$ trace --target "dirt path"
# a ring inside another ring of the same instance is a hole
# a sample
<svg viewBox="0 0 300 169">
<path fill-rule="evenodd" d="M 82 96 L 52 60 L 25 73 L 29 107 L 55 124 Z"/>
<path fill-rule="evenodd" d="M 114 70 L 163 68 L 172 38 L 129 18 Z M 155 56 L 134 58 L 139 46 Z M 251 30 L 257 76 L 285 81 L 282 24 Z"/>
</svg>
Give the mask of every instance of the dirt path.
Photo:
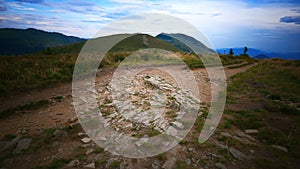
<svg viewBox="0 0 300 169">
<path fill-rule="evenodd" d="M 56 102 L 51 104 L 46 107 L 36 110 L 16 113 L 0 120 L 1 121 L 0 126 L 1 130 L 0 135 L 1 139 L 5 134 L 11 134 L 18 135 L 24 133 L 31 135 L 38 134 L 41 130 L 49 128 L 56 127 L 64 126 L 71 123 L 76 117 L 72 104 L 72 96 L 71 83 L 64 84 L 60 84 L 55 87 L 51 88 L 35 90 L 17 94 L 5 98 L 1 98 L 0 110 L 4 110 L 15 107 L 19 105 L 25 104 L 31 102 L 37 102 L 44 99 L 48 99 L 52 98 L 56 96 L 62 96 L 65 98 L 60 102 Z M 196 75 L 197 82 L 199 82 L 200 96 L 203 102 L 208 102 L 210 99 L 210 86 L 207 78 L 205 69 L 197 69 L 192 72 Z M 113 68 L 106 68 L 102 70 L 101 75 L 96 80 L 103 86 L 109 82 L 113 72 Z M 254 65 L 250 65 L 234 69 L 224 68 L 227 78 L 232 76 L 238 73 L 243 72 Z"/>
</svg>

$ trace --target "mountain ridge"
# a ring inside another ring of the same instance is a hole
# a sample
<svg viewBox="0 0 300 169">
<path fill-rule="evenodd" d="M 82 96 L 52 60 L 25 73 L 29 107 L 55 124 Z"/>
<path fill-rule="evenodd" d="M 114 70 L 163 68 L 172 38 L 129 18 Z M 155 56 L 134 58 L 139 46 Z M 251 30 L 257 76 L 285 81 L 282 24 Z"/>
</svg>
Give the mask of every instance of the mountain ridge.
<svg viewBox="0 0 300 169">
<path fill-rule="evenodd" d="M 300 60 L 300 52 L 294 52 L 284 53 L 270 52 L 266 52 L 258 49 L 252 48 L 248 48 L 248 50 L 247 54 L 254 58 L 255 58 L 260 55 L 264 55 L 268 57 L 269 58 L 278 58 L 290 60 Z M 230 49 L 233 49 L 234 55 L 238 55 L 243 54 L 244 50 L 244 47 L 236 47 L 234 48 L 221 48 L 217 49 L 217 53 L 220 54 L 229 54 Z"/>
<path fill-rule="evenodd" d="M 55 32 L 49 32 L 32 28 L 25 29 L 9 28 L 1 28 L 0 31 L 0 54 L 3 55 L 19 55 L 32 53 L 40 51 L 49 48 L 79 42 L 86 40 L 86 39 L 76 37 L 72 36 L 68 36 L 61 33 Z"/>
</svg>

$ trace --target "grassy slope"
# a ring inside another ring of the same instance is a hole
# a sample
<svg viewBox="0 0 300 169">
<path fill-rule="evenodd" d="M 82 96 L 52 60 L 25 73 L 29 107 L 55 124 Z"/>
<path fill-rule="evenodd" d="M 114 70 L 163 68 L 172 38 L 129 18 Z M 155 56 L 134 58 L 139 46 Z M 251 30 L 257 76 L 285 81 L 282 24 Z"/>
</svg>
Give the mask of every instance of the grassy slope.
<svg viewBox="0 0 300 169">
<path fill-rule="evenodd" d="M 229 86 L 229 90 L 226 109 L 223 119 L 222 125 L 219 127 L 225 130 L 237 128 L 244 130 L 247 129 L 258 129 L 259 133 L 255 137 L 262 143 L 259 147 L 255 147 L 257 152 L 256 157 L 252 162 L 255 168 L 295 168 L 300 165 L 297 161 L 300 157 L 300 98 L 300 61 L 267 60 L 260 63 L 246 72 L 235 76 Z M 284 153 L 271 147 L 271 145 L 278 145 L 286 147 L 289 151 L 288 153 Z"/>
<path fill-rule="evenodd" d="M 34 55 L 23 56 L 13 57 L 1 57 L 0 62 L 0 96 L 2 96 L 14 92 L 29 90 L 35 88 L 46 87 L 62 81 L 70 81 L 72 77 L 73 70 L 78 54 L 38 54 Z M 117 66 L 124 58 L 128 56 L 132 52 L 110 52 L 107 56 L 103 61 L 101 65 L 112 66 Z M 203 67 L 201 60 L 196 56 L 192 54 L 182 53 L 177 53 L 181 59 L 192 69 L 197 68 Z M 246 62 L 252 63 L 254 59 L 237 57 L 227 56 L 221 56 L 221 59 L 224 65 Z M 79 43 L 74 45 L 80 45 Z"/>
</svg>

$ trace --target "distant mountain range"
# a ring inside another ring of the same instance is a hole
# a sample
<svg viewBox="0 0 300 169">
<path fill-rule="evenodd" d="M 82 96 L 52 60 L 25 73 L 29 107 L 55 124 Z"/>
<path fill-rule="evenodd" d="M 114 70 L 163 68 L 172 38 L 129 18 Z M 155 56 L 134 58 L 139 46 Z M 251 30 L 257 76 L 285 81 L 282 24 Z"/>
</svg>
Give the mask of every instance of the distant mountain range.
<svg viewBox="0 0 300 169">
<path fill-rule="evenodd" d="M 68 53 L 79 53 L 81 49 L 87 40 L 87 39 L 80 38 L 71 36 L 67 36 L 63 34 L 54 32 L 48 32 L 31 28 L 27 29 L 19 29 L 5 28 L 0 30 L 0 55 L 18 55 L 41 52 L 42 51 L 53 54 Z M 201 42 L 190 36 L 178 33 L 174 34 L 161 33 L 155 37 L 145 34 L 134 34 L 130 37 L 125 39 L 117 44 L 110 50 L 111 52 L 124 51 L 134 51 L 145 48 L 158 48 L 175 52 L 184 52 L 191 53 L 196 52 L 204 54 L 214 52 L 214 51 L 206 46 Z M 248 48 L 247 54 L 254 58 L 262 59 L 269 58 L 278 58 L 294 60 L 300 60 L 300 53 L 271 53 L 252 48 Z M 230 48 L 217 49 L 217 53 L 222 54 L 229 54 Z M 235 55 L 243 54 L 244 48 L 232 48 Z M 189 46 L 195 46 L 196 48 L 194 52 Z M 114 37 L 119 35 L 110 35 Z"/>
<path fill-rule="evenodd" d="M 280 58 L 290 60 L 300 60 L 300 53 L 282 53 L 266 52 L 256 49 L 252 48 L 248 48 L 248 50 L 247 54 L 254 58 L 260 59 L 273 58 Z M 220 48 L 222 49 L 217 49 L 217 53 L 222 54 L 229 54 L 230 48 Z M 244 48 L 232 48 L 234 52 L 234 55 L 238 55 L 243 54 L 244 50 Z"/>
<path fill-rule="evenodd" d="M 23 29 L 3 28 L 5 29 L 0 29 L 0 54 L 3 55 L 15 55 L 26 54 L 40 51 L 50 47 L 60 46 L 73 43 L 80 42 L 86 40 L 81 38 L 71 36 L 67 36 L 63 34 L 54 32 L 48 32 L 31 28 L 27 29 Z"/>
<path fill-rule="evenodd" d="M 63 34 L 54 32 L 48 32 L 31 28 L 27 29 L 19 29 L 5 28 L 0 30 L 0 55 L 20 55 L 33 53 L 44 52 L 51 54 L 68 53 L 79 53 L 81 49 L 87 40 L 87 39 L 80 38 L 71 36 L 67 36 Z M 189 43 L 197 46 L 202 52 L 207 52 L 212 50 L 208 48 L 203 44 L 192 37 L 182 34 L 168 34 L 162 33 L 155 37 L 145 34 L 134 34 L 130 37 L 125 39 L 117 44 L 110 50 L 111 52 L 124 51 L 134 51 L 145 48 L 158 48 L 170 51 L 177 52 L 187 52 L 191 53 L 193 52 L 188 46 L 176 39 L 177 38 L 183 39 Z M 110 35 L 113 36 L 119 36 L 117 35 Z"/>
</svg>

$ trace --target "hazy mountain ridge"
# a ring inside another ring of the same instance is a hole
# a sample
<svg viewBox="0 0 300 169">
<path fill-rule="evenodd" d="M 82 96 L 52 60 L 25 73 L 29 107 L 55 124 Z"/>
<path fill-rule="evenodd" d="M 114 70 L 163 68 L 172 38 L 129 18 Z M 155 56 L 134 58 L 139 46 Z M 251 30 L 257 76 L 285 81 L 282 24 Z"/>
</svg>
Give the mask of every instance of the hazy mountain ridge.
<svg viewBox="0 0 300 169">
<path fill-rule="evenodd" d="M 263 55 L 268 57 L 269 58 L 278 58 L 290 60 L 300 60 L 300 53 L 295 52 L 285 53 L 267 52 L 258 49 L 252 48 L 248 48 L 248 50 L 247 54 L 254 58 L 259 58 Z M 238 48 L 232 48 L 234 53 L 234 55 L 238 55 L 243 54 L 244 50 L 244 48 L 242 47 Z M 221 48 L 216 51 L 220 54 L 229 54 L 229 52 L 231 48 Z M 264 58 L 266 58 L 265 56 Z"/>
</svg>

